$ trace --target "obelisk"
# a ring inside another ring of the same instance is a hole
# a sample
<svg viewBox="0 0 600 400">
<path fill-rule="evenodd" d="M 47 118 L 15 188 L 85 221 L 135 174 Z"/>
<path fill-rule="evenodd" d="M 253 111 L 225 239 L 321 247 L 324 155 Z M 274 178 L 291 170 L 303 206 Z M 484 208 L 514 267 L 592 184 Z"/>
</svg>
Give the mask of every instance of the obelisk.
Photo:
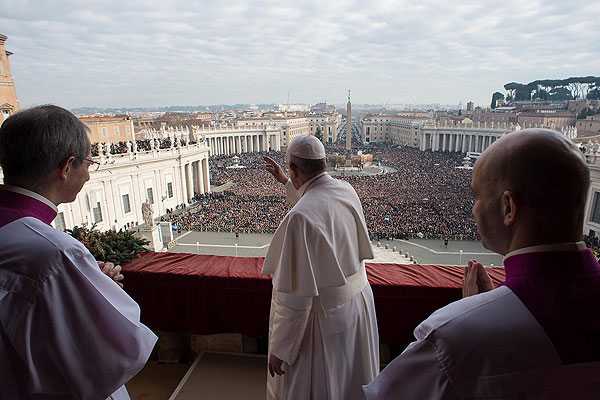
<svg viewBox="0 0 600 400">
<path fill-rule="evenodd" d="M 346 150 L 351 150 L 352 146 L 352 124 L 351 105 L 350 90 L 348 90 L 347 114 L 347 122 L 346 143 Z"/>
</svg>

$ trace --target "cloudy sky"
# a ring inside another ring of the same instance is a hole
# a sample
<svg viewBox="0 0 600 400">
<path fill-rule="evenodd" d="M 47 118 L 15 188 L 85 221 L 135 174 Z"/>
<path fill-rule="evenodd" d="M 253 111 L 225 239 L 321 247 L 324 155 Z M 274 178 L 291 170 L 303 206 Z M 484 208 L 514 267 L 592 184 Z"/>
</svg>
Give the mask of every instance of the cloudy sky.
<svg viewBox="0 0 600 400">
<path fill-rule="evenodd" d="M 178 1 L 122 0 L 118 1 L 42 0 L 0 0 L 0 32 L 8 36 L 7 49 L 15 53 L 10 59 L 22 106 L 53 102 L 67 107 L 90 106 L 143 106 L 286 102 L 289 91 L 291 102 L 312 103 L 325 100 L 331 103 L 344 103 L 346 88 L 352 88 L 354 103 L 434 103 L 455 104 L 472 100 L 479 104 L 489 104 L 492 92 L 510 81 L 525 82 L 537 79 L 600 74 L 600 1 L 572 0 L 435 1 L 427 0 L 367 1 L 253 1 L 220 0 Z"/>
</svg>

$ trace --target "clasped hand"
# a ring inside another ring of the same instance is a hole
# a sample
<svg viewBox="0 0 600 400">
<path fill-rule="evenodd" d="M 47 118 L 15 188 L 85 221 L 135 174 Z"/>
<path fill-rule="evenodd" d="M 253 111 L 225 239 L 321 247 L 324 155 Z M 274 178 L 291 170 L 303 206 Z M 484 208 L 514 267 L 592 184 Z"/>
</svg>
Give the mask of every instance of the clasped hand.
<svg viewBox="0 0 600 400">
<path fill-rule="evenodd" d="M 109 262 L 97 261 L 98 265 L 102 272 L 114 281 L 121 287 L 123 287 L 123 283 L 121 282 L 124 278 L 124 274 L 121 274 L 121 270 L 122 270 L 120 265 L 114 265 L 113 263 Z"/>
<path fill-rule="evenodd" d="M 464 267 L 463 286 L 463 298 L 485 292 L 494 289 L 494 285 L 489 275 L 481 263 L 471 259 L 466 267 Z"/>
</svg>

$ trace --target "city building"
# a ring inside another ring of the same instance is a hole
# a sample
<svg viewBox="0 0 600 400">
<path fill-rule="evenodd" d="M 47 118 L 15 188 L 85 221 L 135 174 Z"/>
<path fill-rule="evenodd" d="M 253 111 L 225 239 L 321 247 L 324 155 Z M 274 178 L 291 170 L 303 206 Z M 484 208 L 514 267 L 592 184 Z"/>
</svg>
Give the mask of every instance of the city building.
<svg viewBox="0 0 600 400">
<path fill-rule="evenodd" d="M 249 118 L 239 118 L 235 123 L 237 128 L 276 128 L 280 129 L 280 146 L 285 147 L 296 135 L 306 135 L 310 134 L 310 123 L 309 119 L 305 113 L 271 112 L 266 112 L 257 116 Z"/>
<path fill-rule="evenodd" d="M 347 122 L 346 127 L 346 147 L 345 145 L 346 150 L 351 150 L 352 146 L 352 111 L 351 113 L 352 108 L 351 103 L 350 90 L 348 90 L 348 97 L 346 113 L 346 118 Z"/>
<path fill-rule="evenodd" d="M 115 143 L 135 140 L 134 133 L 134 126 L 132 118 L 128 116 L 93 116 L 80 116 L 79 118 L 89 129 L 89 135 L 91 143 Z"/>
<path fill-rule="evenodd" d="M 404 145 L 408 145 L 414 147 L 419 147 L 419 139 L 418 132 L 419 128 L 425 124 L 433 122 L 432 114 L 427 112 L 416 112 L 408 111 L 391 114 L 370 114 L 364 117 L 361 121 L 361 136 L 363 143 L 387 143 Z"/>
<path fill-rule="evenodd" d="M 600 144 L 596 143 L 592 144 L 587 143 L 585 151 L 586 160 L 590 170 L 590 188 L 588 194 L 586 205 L 584 225 L 584 234 L 600 239 Z"/>
<path fill-rule="evenodd" d="M 311 106 L 310 111 L 312 113 L 332 113 L 336 112 L 336 108 L 335 105 L 328 104 L 325 102 L 321 102 L 323 103 L 318 103 Z"/>
<path fill-rule="evenodd" d="M 199 128 L 193 130 L 193 135 L 197 141 L 203 141 L 207 144 L 211 156 L 216 155 L 231 155 L 252 152 L 281 151 L 281 129 L 273 126 L 264 126 L 262 127 L 251 127 Z"/>
<path fill-rule="evenodd" d="M 559 130 L 565 127 L 575 126 L 576 120 L 576 114 L 572 112 L 559 110 L 557 111 L 543 110 L 538 111 L 534 111 L 518 112 L 517 121 L 520 126 L 524 128 L 535 127 L 541 127 Z"/>
<path fill-rule="evenodd" d="M 0 34 L 0 124 L 7 118 L 18 110 L 19 106 L 17 98 L 15 85 L 10 66 L 9 56 L 13 54 L 5 49 L 5 43 L 8 38 L 4 35 Z"/>
<path fill-rule="evenodd" d="M 99 230 L 118 229 L 143 224 L 142 204 L 146 202 L 151 204 L 155 218 L 165 214 L 167 209 L 174 209 L 179 205 L 192 203 L 194 195 L 210 192 L 209 147 L 203 142 L 192 145 L 142 151 L 134 151 L 121 154 L 102 154 L 92 158 L 101 164 L 97 171 L 90 169 L 90 180 L 85 184 L 74 202 L 60 205 L 58 214 L 52 225 L 62 230 L 84 225 L 95 225 Z M 0 170 L 0 183 L 4 179 Z"/>
<path fill-rule="evenodd" d="M 305 104 L 280 104 L 276 106 L 276 110 L 280 112 L 308 112 L 310 108 L 310 106 Z"/>
<path fill-rule="evenodd" d="M 581 120 L 577 120 L 576 124 L 577 132 L 577 137 L 581 138 L 586 137 L 596 136 L 600 135 L 600 114 L 596 114 L 598 115 L 589 116 L 585 119 Z"/>
<path fill-rule="evenodd" d="M 337 136 L 338 130 L 341 124 L 342 118 L 341 114 L 334 111 L 335 112 L 329 112 L 309 113 L 308 116 L 310 130 L 309 133 L 314 136 L 319 128 L 322 133 L 322 139 L 324 143 L 329 144 L 337 142 Z"/>
</svg>

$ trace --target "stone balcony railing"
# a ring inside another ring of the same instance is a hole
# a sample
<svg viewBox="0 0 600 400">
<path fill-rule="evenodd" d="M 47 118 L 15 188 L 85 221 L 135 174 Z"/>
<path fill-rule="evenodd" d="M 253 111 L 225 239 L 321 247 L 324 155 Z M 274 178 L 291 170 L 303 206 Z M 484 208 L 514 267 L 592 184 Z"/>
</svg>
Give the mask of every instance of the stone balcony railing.
<svg viewBox="0 0 600 400">
<path fill-rule="evenodd" d="M 100 170 L 107 169 L 115 166 L 126 165 L 136 163 L 160 160 L 161 159 L 168 159 L 195 154 L 199 152 L 208 152 L 210 147 L 204 142 L 198 142 L 198 143 L 181 146 L 162 149 L 154 148 L 156 149 L 145 151 L 129 151 L 125 153 L 113 154 L 109 153 L 108 155 L 102 154 L 91 158 L 100 163 Z"/>
</svg>

